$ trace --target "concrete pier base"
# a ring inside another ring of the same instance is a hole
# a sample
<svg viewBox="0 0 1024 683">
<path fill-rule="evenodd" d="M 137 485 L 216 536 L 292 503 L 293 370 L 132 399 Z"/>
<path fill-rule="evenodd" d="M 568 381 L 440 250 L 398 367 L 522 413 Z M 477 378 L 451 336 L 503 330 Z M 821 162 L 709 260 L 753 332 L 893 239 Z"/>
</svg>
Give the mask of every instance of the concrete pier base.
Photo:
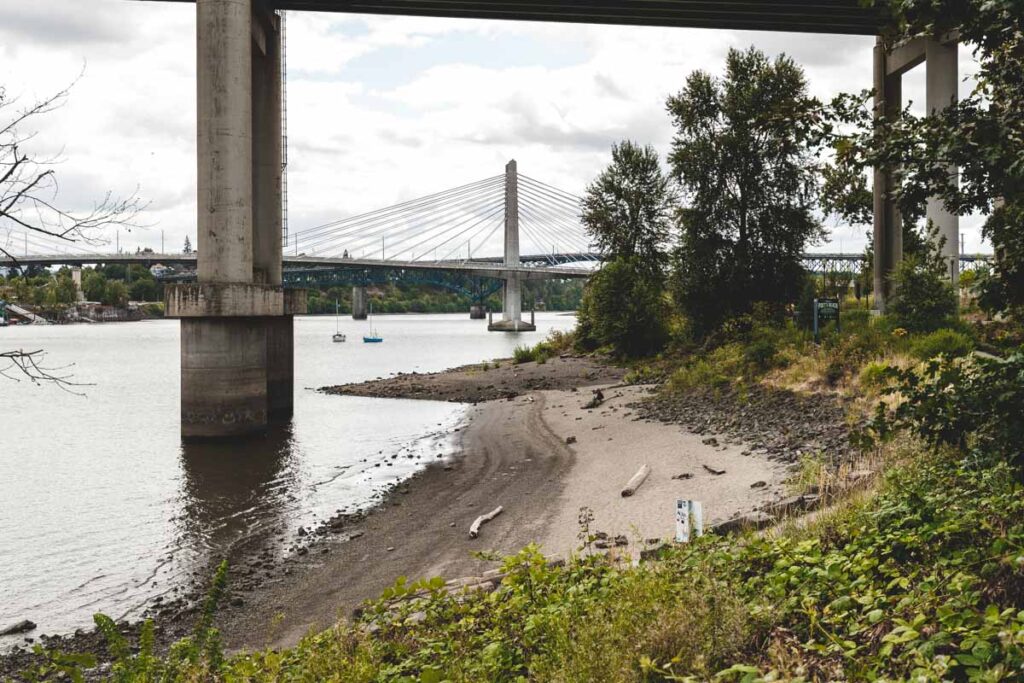
<svg viewBox="0 0 1024 683">
<path fill-rule="evenodd" d="M 526 322 L 522 320 L 502 320 L 488 324 L 488 331 L 517 332 L 526 332 L 537 331 L 535 324 Z"/>
<path fill-rule="evenodd" d="M 352 318 L 355 320 L 366 320 L 368 316 L 368 301 L 367 288 L 362 286 L 354 286 L 352 290 Z"/>
<path fill-rule="evenodd" d="M 186 439 L 236 436 L 263 430 L 268 421 L 267 325 L 260 318 L 182 318 L 181 323 L 181 434 Z"/>
<path fill-rule="evenodd" d="M 487 319 L 487 314 L 485 306 L 478 304 L 473 304 L 470 308 L 470 319 L 477 320 Z"/>
<path fill-rule="evenodd" d="M 267 366 L 267 391 L 268 415 L 271 420 L 287 420 L 292 416 L 294 407 L 294 322 L 292 315 L 264 318 L 266 328 Z"/>
</svg>

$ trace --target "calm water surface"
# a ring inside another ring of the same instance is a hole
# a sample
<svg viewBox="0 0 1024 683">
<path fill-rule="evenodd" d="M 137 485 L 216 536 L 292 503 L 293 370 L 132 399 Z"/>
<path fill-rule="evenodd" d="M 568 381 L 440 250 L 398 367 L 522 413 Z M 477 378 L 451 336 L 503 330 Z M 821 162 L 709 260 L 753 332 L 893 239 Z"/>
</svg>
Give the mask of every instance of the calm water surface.
<svg viewBox="0 0 1024 683">
<path fill-rule="evenodd" d="M 487 333 L 485 321 L 470 321 L 467 314 L 378 317 L 374 322 L 386 341 L 378 346 L 360 343 L 367 323 L 341 319 L 350 342 L 333 345 L 334 318 L 296 318 L 296 395 L 294 420 L 264 437 L 227 444 L 184 445 L 179 438 L 179 327 L 177 321 L 65 326 L 25 326 L 0 328 L 0 348 L 46 349 L 50 366 L 70 364 L 85 396 L 0 379 L 0 628 L 27 617 L 40 625 L 31 635 L 60 633 L 91 625 L 91 615 L 99 610 L 117 618 L 137 617 L 147 602 L 186 584 L 194 572 L 206 573 L 208 563 L 246 544 L 274 541 L 283 553 L 300 526 L 314 524 L 342 509 L 350 511 L 371 505 L 380 491 L 450 449 L 450 433 L 465 409 L 449 403 L 325 396 L 311 388 L 414 371 L 427 372 L 511 354 L 516 344 L 538 342 L 549 330 L 571 328 L 573 317 L 538 313 L 538 333 Z"/>
</svg>

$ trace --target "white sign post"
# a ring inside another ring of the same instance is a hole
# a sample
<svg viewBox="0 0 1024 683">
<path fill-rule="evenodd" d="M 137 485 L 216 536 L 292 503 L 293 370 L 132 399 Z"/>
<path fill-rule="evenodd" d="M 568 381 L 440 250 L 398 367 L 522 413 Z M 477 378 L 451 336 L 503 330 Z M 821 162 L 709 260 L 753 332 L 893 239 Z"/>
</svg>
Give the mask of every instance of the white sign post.
<svg viewBox="0 0 1024 683">
<path fill-rule="evenodd" d="M 681 499 L 676 500 L 676 541 L 680 543 L 689 543 L 691 535 L 691 529 L 695 537 L 703 537 L 703 510 L 701 502 Z"/>
</svg>

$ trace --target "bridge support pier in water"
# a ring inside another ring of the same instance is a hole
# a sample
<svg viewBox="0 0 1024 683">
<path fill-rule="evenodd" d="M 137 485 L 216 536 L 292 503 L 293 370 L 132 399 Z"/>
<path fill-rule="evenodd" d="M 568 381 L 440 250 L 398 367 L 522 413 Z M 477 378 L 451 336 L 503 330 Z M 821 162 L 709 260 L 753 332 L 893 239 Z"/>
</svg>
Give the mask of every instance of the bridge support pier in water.
<svg viewBox="0 0 1024 683">
<path fill-rule="evenodd" d="M 181 434 L 186 439 L 228 437 L 264 431 L 272 417 L 290 417 L 293 405 L 293 314 L 305 312 L 305 292 L 282 288 L 282 199 L 281 46 L 280 17 L 253 0 L 197 0 L 198 141 L 198 282 L 166 288 L 167 315 L 181 319 Z"/>
<path fill-rule="evenodd" d="M 486 319 L 487 317 L 486 307 L 482 304 L 476 303 L 471 305 L 470 310 L 470 319 L 479 320 Z"/>
<path fill-rule="evenodd" d="M 355 320 L 366 320 L 368 316 L 368 299 L 367 288 L 364 286 L 353 286 L 352 291 L 352 318 Z"/>
<path fill-rule="evenodd" d="M 516 160 L 511 160 L 506 167 L 505 188 L 505 224 L 504 265 L 511 268 L 520 268 L 519 237 L 518 177 Z M 512 271 L 505 279 L 503 291 L 503 303 L 502 320 L 488 325 L 488 329 L 494 331 L 533 331 L 537 328 L 531 323 L 523 322 L 521 314 L 521 280 L 518 273 Z"/>
</svg>

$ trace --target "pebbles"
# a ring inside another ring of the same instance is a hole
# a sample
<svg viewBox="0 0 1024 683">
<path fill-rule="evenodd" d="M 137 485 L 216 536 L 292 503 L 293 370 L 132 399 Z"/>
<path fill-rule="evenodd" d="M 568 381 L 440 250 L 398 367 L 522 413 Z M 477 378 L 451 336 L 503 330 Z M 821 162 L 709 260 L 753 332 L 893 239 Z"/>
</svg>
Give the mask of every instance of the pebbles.
<svg viewBox="0 0 1024 683">
<path fill-rule="evenodd" d="M 708 435 L 702 443 L 716 448 L 723 435 L 751 445 L 751 451 L 766 454 L 771 459 L 789 463 L 797 462 L 802 455 L 820 451 L 826 454 L 833 465 L 849 459 L 852 454 L 843 404 L 834 396 L 825 394 L 799 395 L 791 391 L 754 386 L 746 390 L 742 399 L 735 390 L 720 391 L 702 390 L 666 395 L 659 394 L 632 406 L 638 418 L 685 425 L 693 433 Z"/>
</svg>

